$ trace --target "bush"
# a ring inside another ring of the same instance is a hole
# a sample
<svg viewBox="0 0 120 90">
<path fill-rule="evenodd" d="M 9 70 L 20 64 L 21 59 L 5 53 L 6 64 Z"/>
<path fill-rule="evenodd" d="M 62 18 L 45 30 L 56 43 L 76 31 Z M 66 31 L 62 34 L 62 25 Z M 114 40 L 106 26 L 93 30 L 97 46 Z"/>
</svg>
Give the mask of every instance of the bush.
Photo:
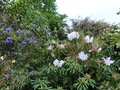
<svg viewBox="0 0 120 90">
<path fill-rule="evenodd" d="M 72 26 L 73 30 L 82 31 L 83 31 L 84 34 L 90 34 L 94 36 L 96 36 L 102 34 L 105 30 L 105 29 L 110 27 L 113 26 L 101 20 L 98 21 L 92 20 L 88 17 L 87 17 L 83 19 L 78 20 L 80 19 L 72 19 Z"/>
<path fill-rule="evenodd" d="M 5 6 L 6 8 L 1 13 L 5 15 L 1 17 L 0 26 L 0 72 L 1 76 L 0 77 L 0 89 L 3 90 L 34 90 L 75 90 L 90 90 L 95 89 L 99 90 L 103 89 L 119 90 L 120 80 L 120 61 L 119 56 L 114 56 L 113 46 L 115 43 L 118 47 L 118 41 L 119 34 L 116 34 L 109 30 L 106 30 L 106 32 L 102 32 L 97 31 L 99 26 L 98 24 L 94 24 L 96 29 L 90 29 L 91 31 L 86 31 L 87 29 L 77 27 L 70 31 L 66 34 L 66 38 L 62 37 L 59 37 L 59 34 L 64 36 L 64 31 L 63 30 L 64 26 L 64 22 L 63 17 L 56 12 L 55 5 L 55 0 L 50 0 L 52 1 L 47 0 L 41 1 L 36 0 L 34 3 L 34 0 L 17 0 L 19 1 L 9 3 Z M 94 31 L 94 30 L 100 34 L 95 34 Z M 87 24 L 85 24 L 85 27 L 90 26 Z M 112 43 L 111 40 L 115 40 Z M 103 35 L 100 37 L 101 33 Z M 100 26 L 99 30 L 102 27 Z M 107 27 L 109 26 L 105 26 L 105 28 Z M 62 33 L 59 31 L 63 31 Z M 40 6 L 43 5 L 43 9 L 42 6 Z"/>
</svg>

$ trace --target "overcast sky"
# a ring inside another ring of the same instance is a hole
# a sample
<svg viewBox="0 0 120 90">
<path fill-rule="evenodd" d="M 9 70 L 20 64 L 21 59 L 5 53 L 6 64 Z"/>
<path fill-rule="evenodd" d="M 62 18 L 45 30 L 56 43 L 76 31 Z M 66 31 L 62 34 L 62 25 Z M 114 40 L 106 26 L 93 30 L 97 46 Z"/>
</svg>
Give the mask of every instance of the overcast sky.
<svg viewBox="0 0 120 90">
<path fill-rule="evenodd" d="M 114 23 L 119 23 L 120 21 L 120 16 L 116 15 L 116 14 L 120 7 L 120 0 L 56 0 L 57 5 L 58 9 L 58 12 L 62 14 L 66 14 L 70 19 L 77 18 L 80 16 L 80 18 L 89 17 L 91 17 L 91 19 L 96 20 L 103 20 L 107 22 L 113 23 L 116 22 Z"/>
</svg>

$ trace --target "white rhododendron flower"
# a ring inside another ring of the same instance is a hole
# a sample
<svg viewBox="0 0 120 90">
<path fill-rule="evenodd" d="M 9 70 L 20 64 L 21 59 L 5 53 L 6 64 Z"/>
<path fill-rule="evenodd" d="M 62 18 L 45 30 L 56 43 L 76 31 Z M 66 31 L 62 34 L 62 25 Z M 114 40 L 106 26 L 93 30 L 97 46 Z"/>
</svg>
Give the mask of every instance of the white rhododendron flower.
<svg viewBox="0 0 120 90">
<path fill-rule="evenodd" d="M 78 39 L 80 35 L 79 34 L 78 32 L 74 31 L 69 34 L 67 34 L 67 36 L 69 40 Z"/>
<path fill-rule="evenodd" d="M 102 49 L 101 46 L 98 50 L 99 53 Z"/>
<path fill-rule="evenodd" d="M 16 63 L 16 60 L 12 60 L 12 63 Z"/>
<path fill-rule="evenodd" d="M 49 45 L 47 49 L 50 50 L 51 50 L 55 47 L 53 45 Z"/>
<path fill-rule="evenodd" d="M 79 53 L 78 52 L 79 57 L 82 61 L 86 61 L 88 59 L 88 55 L 86 54 L 82 51 Z"/>
<path fill-rule="evenodd" d="M 53 64 L 57 67 L 61 67 L 64 63 L 64 61 L 62 60 L 59 61 L 57 58 L 56 60 L 54 60 Z"/>
<path fill-rule="evenodd" d="M 92 43 L 93 41 L 94 36 L 93 38 L 93 36 L 91 37 L 87 35 L 85 38 L 86 42 L 88 43 Z"/>
<path fill-rule="evenodd" d="M 110 66 L 114 61 L 110 60 L 110 57 L 106 57 L 108 58 L 103 58 L 106 65 Z"/>
<path fill-rule="evenodd" d="M 0 58 L 2 60 L 4 60 L 4 57 L 2 55 Z"/>
<path fill-rule="evenodd" d="M 60 50 L 61 49 L 64 49 L 66 47 L 64 46 L 66 45 L 63 44 L 59 45 Z"/>
</svg>

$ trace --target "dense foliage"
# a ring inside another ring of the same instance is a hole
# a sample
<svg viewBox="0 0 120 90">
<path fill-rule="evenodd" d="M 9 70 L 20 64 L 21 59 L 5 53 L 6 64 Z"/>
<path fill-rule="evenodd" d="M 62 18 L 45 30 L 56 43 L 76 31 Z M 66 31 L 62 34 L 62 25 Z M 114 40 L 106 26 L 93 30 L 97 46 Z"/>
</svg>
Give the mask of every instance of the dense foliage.
<svg viewBox="0 0 120 90">
<path fill-rule="evenodd" d="M 79 30 L 83 31 L 84 34 L 90 34 L 94 36 L 97 35 L 95 36 L 100 35 L 102 34 L 100 33 L 103 33 L 106 29 L 111 27 L 112 26 L 114 25 L 111 25 L 101 20 L 98 21 L 92 20 L 88 17 L 87 17 L 83 19 L 74 19 L 70 20 L 72 21 L 72 24 L 73 30 Z"/>
<path fill-rule="evenodd" d="M 119 27 L 110 25 L 106 23 L 100 22 L 90 21 L 86 18 L 85 20 L 79 22 L 75 21 L 73 27 L 72 29 L 66 30 L 69 32 L 63 32 L 66 25 L 64 19 L 67 16 L 59 14 L 56 10 L 55 0 L 18 0 L 8 1 L 4 0 L 0 2 L 0 35 L 0 90 L 119 90 L 120 88 L 120 41 Z"/>
</svg>

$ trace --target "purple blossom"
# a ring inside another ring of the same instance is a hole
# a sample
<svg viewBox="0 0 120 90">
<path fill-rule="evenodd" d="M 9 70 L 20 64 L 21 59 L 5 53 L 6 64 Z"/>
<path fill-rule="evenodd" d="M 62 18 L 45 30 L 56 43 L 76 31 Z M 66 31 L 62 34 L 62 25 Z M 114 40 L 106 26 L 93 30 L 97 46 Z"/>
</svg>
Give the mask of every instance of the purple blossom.
<svg viewBox="0 0 120 90">
<path fill-rule="evenodd" d="M 28 30 L 24 30 L 24 34 L 28 34 Z"/>
<path fill-rule="evenodd" d="M 36 37 L 32 36 L 31 35 L 30 39 L 33 43 L 34 42 L 34 38 Z"/>
<path fill-rule="evenodd" d="M 29 38 L 27 38 L 28 43 L 30 41 L 34 42 L 34 38 L 36 37 L 32 36 Z"/>
<path fill-rule="evenodd" d="M 6 72 L 5 77 L 9 78 L 11 76 L 9 75 L 11 74 L 7 73 Z"/>
<path fill-rule="evenodd" d="M 12 24 L 13 27 L 15 24 L 15 20 Z"/>
<path fill-rule="evenodd" d="M 7 30 L 5 31 L 11 31 L 11 27 L 9 27 L 5 29 Z"/>
<path fill-rule="evenodd" d="M 6 34 L 7 32 L 7 30 L 5 30 L 4 29 L 3 34 Z"/>
<path fill-rule="evenodd" d="M 26 45 L 26 42 L 24 41 L 21 42 L 22 45 Z"/>
<path fill-rule="evenodd" d="M 12 71 L 15 73 L 13 74 L 16 74 L 16 70 Z"/>
<path fill-rule="evenodd" d="M 10 38 L 9 43 L 12 44 L 13 42 L 12 38 L 11 40 Z"/>
<path fill-rule="evenodd" d="M 11 39 L 7 39 L 3 41 L 5 45 L 6 44 L 12 44 L 13 42 L 13 40 Z"/>
<path fill-rule="evenodd" d="M 5 45 L 6 44 L 12 44 L 13 42 L 12 38 L 9 36 L 7 36 L 7 39 L 3 41 Z"/>
<path fill-rule="evenodd" d="M 7 39 L 12 39 L 11 36 L 7 36 Z"/>
<path fill-rule="evenodd" d="M 9 40 L 4 40 L 4 42 L 3 40 L 4 44 L 8 44 L 9 42 Z"/>
<path fill-rule="evenodd" d="M 18 30 L 17 29 L 16 34 L 20 34 L 20 31 Z"/>
</svg>

